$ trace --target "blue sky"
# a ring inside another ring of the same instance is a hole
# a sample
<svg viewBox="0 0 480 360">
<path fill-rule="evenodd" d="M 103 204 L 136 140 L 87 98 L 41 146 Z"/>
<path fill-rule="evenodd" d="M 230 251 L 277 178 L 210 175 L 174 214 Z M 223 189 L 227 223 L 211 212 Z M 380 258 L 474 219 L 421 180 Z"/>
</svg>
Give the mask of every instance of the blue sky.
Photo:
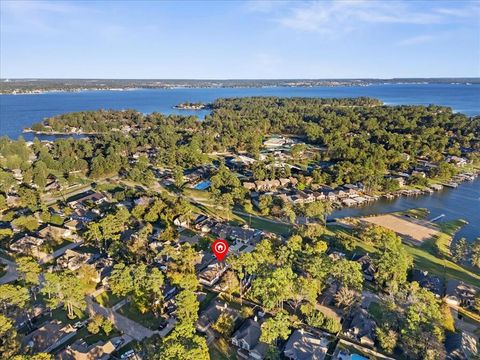
<svg viewBox="0 0 480 360">
<path fill-rule="evenodd" d="M 340 1 L 159 1 L 71 1 L 37 1 L 1 0 L 0 78 L 34 77 L 39 78 L 162 78 L 175 79 L 300 78 L 360 78 L 480 76 L 480 2 L 470 1 L 368 1 L 362 0 Z"/>
</svg>

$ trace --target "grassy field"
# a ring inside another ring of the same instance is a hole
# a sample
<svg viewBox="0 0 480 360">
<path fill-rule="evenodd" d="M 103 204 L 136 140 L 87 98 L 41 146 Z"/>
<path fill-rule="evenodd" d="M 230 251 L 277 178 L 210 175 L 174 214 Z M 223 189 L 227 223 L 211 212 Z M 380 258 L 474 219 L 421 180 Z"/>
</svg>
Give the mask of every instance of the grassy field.
<svg viewBox="0 0 480 360">
<path fill-rule="evenodd" d="M 287 235 L 291 234 L 293 228 L 291 225 L 280 223 L 268 221 L 268 219 L 263 219 L 255 217 L 251 217 L 245 214 L 234 211 L 235 214 L 248 224 L 253 228 L 259 229 L 281 235 Z"/>
<path fill-rule="evenodd" d="M 429 210 L 424 208 L 412 208 L 414 209 L 409 209 L 400 213 L 400 214 L 407 215 L 408 215 L 417 219 L 425 219 L 429 214 Z"/>
<path fill-rule="evenodd" d="M 291 234 L 292 229 L 291 225 L 279 223 L 275 221 L 270 221 L 266 218 L 250 216 L 238 210 L 229 211 L 225 209 L 218 210 L 215 206 L 215 201 L 211 199 L 208 192 L 191 189 L 184 189 L 184 195 L 198 202 L 193 205 L 201 212 L 205 213 L 206 215 L 220 217 L 230 221 L 234 221 L 243 224 L 249 224 L 253 228 L 259 229 L 281 235 L 287 235 Z"/>
<path fill-rule="evenodd" d="M 420 247 L 404 244 L 404 246 L 413 258 L 415 267 L 436 275 L 446 280 L 452 279 L 461 280 L 480 288 L 480 274 L 476 270 L 461 266 L 446 259 L 439 257 L 435 251 L 432 240 L 426 242 Z M 354 236 L 353 231 L 339 226 L 330 226 L 329 229 L 333 234 L 327 234 L 327 236 L 337 233 L 342 233 L 346 235 L 351 236 L 354 243 L 354 248 L 353 252 L 362 253 L 373 253 L 376 251 L 375 247 L 360 240 L 358 237 Z M 442 233 L 440 234 L 450 237 L 448 234 Z"/>
<path fill-rule="evenodd" d="M 164 320 L 160 317 L 156 317 L 150 312 L 143 314 L 136 308 L 133 304 L 129 303 L 119 309 L 117 312 L 129 318 L 152 330 L 156 330 Z"/>
<path fill-rule="evenodd" d="M 381 321 L 383 318 L 383 313 L 382 306 L 376 302 L 371 302 L 368 308 L 368 310 L 369 314 L 375 318 L 376 320 Z"/>
<path fill-rule="evenodd" d="M 429 272 L 447 280 L 453 279 L 462 280 L 477 287 L 480 287 L 480 276 L 478 271 L 468 269 L 468 268 L 461 266 L 446 259 L 442 259 L 428 251 L 421 249 L 421 248 L 405 245 L 408 252 L 413 256 L 415 268 L 416 267 L 420 269 L 429 271 Z"/>
<path fill-rule="evenodd" d="M 117 297 L 119 296 L 115 295 L 109 291 L 106 291 L 102 293 L 95 297 L 95 301 L 101 305 L 105 307 L 112 307 L 123 299 L 122 297 Z"/>
</svg>

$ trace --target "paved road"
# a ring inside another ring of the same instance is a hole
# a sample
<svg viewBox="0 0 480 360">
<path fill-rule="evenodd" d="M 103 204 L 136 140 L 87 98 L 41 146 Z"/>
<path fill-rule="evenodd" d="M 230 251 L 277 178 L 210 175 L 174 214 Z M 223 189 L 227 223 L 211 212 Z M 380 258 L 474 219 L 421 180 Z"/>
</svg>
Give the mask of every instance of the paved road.
<svg viewBox="0 0 480 360">
<path fill-rule="evenodd" d="M 2 257 L 0 257 L 0 262 L 6 265 L 6 274 L 0 278 L 0 285 L 12 282 L 18 279 L 19 275 L 18 270 L 17 272 L 16 264 L 12 261 L 5 259 Z"/>
<path fill-rule="evenodd" d="M 153 336 L 155 332 L 132 320 L 128 318 L 98 304 L 89 297 L 87 297 L 87 310 L 90 315 L 95 314 L 99 314 L 107 318 L 114 324 L 116 328 L 123 332 L 125 334 L 131 336 L 134 340 L 140 341 L 144 339 Z"/>
<path fill-rule="evenodd" d="M 59 200 L 64 200 L 75 195 L 91 190 L 91 185 L 89 184 L 84 186 L 83 186 L 76 189 L 70 192 L 66 192 L 53 197 L 44 197 L 43 200 L 46 204 L 47 205 L 49 205 L 53 204 Z"/>
</svg>

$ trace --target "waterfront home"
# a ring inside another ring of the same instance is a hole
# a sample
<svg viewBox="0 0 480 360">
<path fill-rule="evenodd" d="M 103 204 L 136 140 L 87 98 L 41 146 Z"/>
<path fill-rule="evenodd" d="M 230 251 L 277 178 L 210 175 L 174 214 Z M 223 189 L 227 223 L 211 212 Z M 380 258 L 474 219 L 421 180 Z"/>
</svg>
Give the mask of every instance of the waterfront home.
<svg viewBox="0 0 480 360">
<path fill-rule="evenodd" d="M 458 167 L 462 167 L 466 165 L 467 165 L 468 162 L 467 159 L 461 157 L 455 156 L 450 156 L 446 158 L 446 160 L 447 162 L 453 164 Z"/>
<path fill-rule="evenodd" d="M 314 193 L 313 191 L 313 196 L 314 196 L 316 201 L 322 201 L 326 199 L 326 197 L 324 193 L 322 192 L 315 191 Z"/>
<path fill-rule="evenodd" d="M 328 191 L 326 194 L 326 199 L 329 201 L 333 202 L 337 200 L 337 194 L 333 191 Z"/>
<path fill-rule="evenodd" d="M 447 332 L 445 339 L 445 348 L 447 352 L 447 360 L 463 360 L 476 359 L 479 354 L 479 348 L 475 334 L 471 334 L 464 331 L 460 331 L 458 332 Z"/>
<path fill-rule="evenodd" d="M 243 358 L 248 359 L 252 358 L 256 360 L 262 360 L 265 356 L 268 348 L 267 344 L 260 341 L 261 331 L 261 327 L 256 317 L 253 319 L 248 319 L 244 321 L 240 328 L 236 331 L 231 339 L 233 345 L 239 348 L 237 352 L 238 355 Z"/>
<path fill-rule="evenodd" d="M 303 203 L 310 203 L 315 201 L 316 199 L 313 193 L 299 190 L 300 191 L 297 191 L 296 195 L 302 199 L 303 199 Z"/>
<path fill-rule="evenodd" d="M 365 280 L 372 282 L 374 279 L 376 271 L 376 267 L 375 266 L 372 258 L 367 254 L 365 255 L 358 255 L 353 257 L 352 260 L 358 262 L 361 266 L 362 272 L 364 276 Z"/>
<path fill-rule="evenodd" d="M 412 280 L 418 283 L 420 287 L 427 289 L 433 293 L 439 299 L 444 293 L 444 288 L 445 286 L 443 281 L 439 277 L 430 275 L 429 276 L 428 271 L 418 270 L 420 269 L 414 269 L 412 273 Z"/>
<path fill-rule="evenodd" d="M 401 177 L 393 177 L 393 179 L 397 181 L 399 187 L 404 187 L 405 185 L 405 178 Z"/>
<path fill-rule="evenodd" d="M 449 280 L 447 283 L 445 295 L 445 301 L 449 304 L 455 306 L 468 307 L 472 306 L 475 302 L 475 298 L 477 291 L 474 287 L 461 281 L 455 280 Z"/>
<path fill-rule="evenodd" d="M 348 207 L 357 205 L 358 204 L 355 200 L 348 198 L 342 200 L 342 204 L 343 204 Z"/>
<path fill-rule="evenodd" d="M 295 330 L 290 336 L 285 346 L 284 353 L 285 357 L 292 360 L 303 360 L 307 359 L 316 360 L 322 360 L 325 358 L 328 348 L 329 341 L 325 338 L 316 336 L 308 332 L 304 331 L 304 328 L 299 330 Z"/>
</svg>

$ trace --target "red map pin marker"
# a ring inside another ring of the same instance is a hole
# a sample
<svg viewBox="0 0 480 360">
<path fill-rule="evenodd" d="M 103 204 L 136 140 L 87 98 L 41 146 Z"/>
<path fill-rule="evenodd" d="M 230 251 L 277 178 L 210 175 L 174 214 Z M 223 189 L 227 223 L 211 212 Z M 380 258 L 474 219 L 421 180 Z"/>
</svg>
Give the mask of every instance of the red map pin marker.
<svg viewBox="0 0 480 360">
<path fill-rule="evenodd" d="M 211 245 L 212 250 L 218 261 L 222 261 L 227 254 L 228 252 L 229 246 L 226 240 L 222 239 L 216 239 Z"/>
</svg>

